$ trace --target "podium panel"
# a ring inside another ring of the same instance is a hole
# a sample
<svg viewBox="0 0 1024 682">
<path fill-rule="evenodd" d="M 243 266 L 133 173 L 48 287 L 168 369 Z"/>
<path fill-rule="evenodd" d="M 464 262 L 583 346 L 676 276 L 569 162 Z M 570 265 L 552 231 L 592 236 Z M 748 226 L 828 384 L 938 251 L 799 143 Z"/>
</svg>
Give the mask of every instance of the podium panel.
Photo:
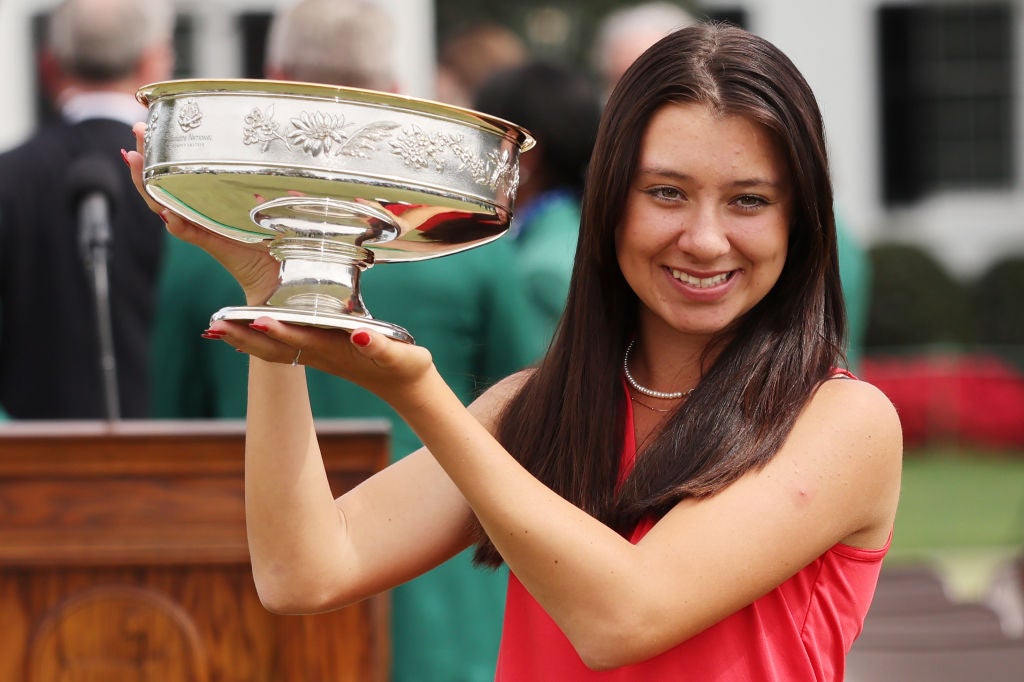
<svg viewBox="0 0 1024 682">
<path fill-rule="evenodd" d="M 35 682 L 231 682 L 380 681 L 389 678 L 388 599 L 384 594 L 338 611 L 306 616 L 279 616 L 266 611 L 259 602 L 252 579 L 245 537 L 243 475 L 244 423 L 240 421 L 137 421 L 129 422 L 13 422 L 0 427 L 0 680 Z M 338 495 L 388 464 L 388 426 L 385 420 L 320 420 L 316 425 L 332 490 Z"/>
</svg>

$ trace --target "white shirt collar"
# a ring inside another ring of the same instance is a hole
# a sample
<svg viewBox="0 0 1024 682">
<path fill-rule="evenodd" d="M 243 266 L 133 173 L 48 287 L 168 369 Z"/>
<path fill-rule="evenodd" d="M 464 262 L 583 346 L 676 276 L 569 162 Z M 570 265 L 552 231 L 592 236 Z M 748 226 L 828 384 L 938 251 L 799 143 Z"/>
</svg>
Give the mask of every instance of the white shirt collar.
<svg viewBox="0 0 1024 682">
<path fill-rule="evenodd" d="M 130 94 L 117 92 L 79 92 L 70 95 L 61 102 L 61 112 L 65 119 L 72 123 L 76 123 L 90 119 L 102 118 L 120 121 L 130 126 L 145 120 L 147 112 L 146 108 Z"/>
</svg>

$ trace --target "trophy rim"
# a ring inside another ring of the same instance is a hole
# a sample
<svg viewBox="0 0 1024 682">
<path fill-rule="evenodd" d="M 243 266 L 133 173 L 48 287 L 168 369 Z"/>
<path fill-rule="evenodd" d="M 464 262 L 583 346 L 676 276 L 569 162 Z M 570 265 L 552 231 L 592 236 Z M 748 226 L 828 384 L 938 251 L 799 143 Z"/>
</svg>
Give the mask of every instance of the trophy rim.
<svg viewBox="0 0 1024 682">
<path fill-rule="evenodd" d="M 518 146 L 520 152 L 528 151 L 536 145 L 536 139 L 526 128 L 505 119 L 471 109 L 424 98 L 361 88 L 308 82 L 242 78 L 214 79 L 187 78 L 160 81 L 141 86 L 136 93 L 136 99 L 146 107 L 163 98 L 187 95 L 250 94 L 318 99 L 327 101 L 348 102 L 372 106 L 398 108 L 430 116 L 452 120 L 465 124 L 480 127 L 508 138 Z"/>
</svg>

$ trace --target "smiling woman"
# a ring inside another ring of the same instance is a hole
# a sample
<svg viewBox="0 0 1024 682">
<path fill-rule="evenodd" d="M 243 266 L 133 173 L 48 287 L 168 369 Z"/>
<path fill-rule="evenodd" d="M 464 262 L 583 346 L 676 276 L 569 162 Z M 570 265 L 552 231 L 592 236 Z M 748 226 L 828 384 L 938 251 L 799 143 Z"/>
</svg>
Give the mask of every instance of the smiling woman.
<svg viewBox="0 0 1024 682">
<path fill-rule="evenodd" d="M 360 600 L 425 572 L 474 543 L 479 564 L 510 568 L 503 637 L 496 675 L 498 680 L 841 680 L 849 647 L 860 631 L 890 539 L 899 493 L 902 447 L 896 411 L 880 392 L 841 369 L 844 317 L 823 125 L 814 97 L 794 65 L 770 43 L 740 29 L 704 24 L 674 32 L 645 52 L 621 79 L 604 110 L 583 199 L 580 237 L 566 308 L 549 351 L 537 367 L 508 378 L 465 409 L 442 380 L 428 350 L 361 329 L 348 333 L 259 319 L 252 326 L 219 320 L 210 334 L 251 355 L 246 477 L 247 524 L 254 575 L 263 602 L 273 609 L 292 612 L 332 608 Z M 302 362 L 359 384 L 389 402 L 426 445 L 335 501 L 326 487 L 302 370 L 289 366 L 300 348 Z M 168 215 L 171 233 L 205 247 L 232 271 L 250 296 L 267 285 L 260 253 L 205 236 L 200 229 Z M 130 157 L 138 181 L 142 160 Z"/>
</svg>

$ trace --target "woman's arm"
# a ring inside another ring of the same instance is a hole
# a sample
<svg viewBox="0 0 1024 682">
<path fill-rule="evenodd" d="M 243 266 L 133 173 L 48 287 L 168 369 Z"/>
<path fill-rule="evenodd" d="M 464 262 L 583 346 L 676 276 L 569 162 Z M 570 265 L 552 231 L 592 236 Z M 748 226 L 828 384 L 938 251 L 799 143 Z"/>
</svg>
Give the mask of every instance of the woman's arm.
<svg viewBox="0 0 1024 682">
<path fill-rule="evenodd" d="M 469 545 L 471 514 L 464 498 L 430 454 L 422 450 L 399 461 L 334 501 L 316 439 L 303 368 L 251 359 L 245 464 L 245 502 L 248 539 L 254 578 L 262 602 L 269 610 L 292 613 L 325 610 L 357 601 L 404 582 L 441 563 Z"/>
<path fill-rule="evenodd" d="M 710 499 L 682 501 L 635 546 L 537 481 L 496 442 L 489 432 L 498 411 L 517 386 L 501 383 L 476 403 L 477 417 L 464 409 L 430 364 L 429 352 L 359 331 L 358 340 L 370 339 L 364 348 L 329 340 L 319 332 L 267 321 L 267 335 L 285 348 L 298 346 L 323 368 L 361 384 L 390 402 L 411 425 L 467 501 L 511 569 L 568 636 L 586 663 L 597 668 L 615 667 L 651 657 L 692 636 L 768 592 L 839 541 L 874 547 L 883 545 L 891 528 L 898 496 L 901 445 L 899 425 L 889 401 L 869 385 L 853 381 L 827 381 L 810 402 L 781 451 L 763 470 L 751 472 Z M 253 339 L 234 338 L 231 342 L 258 352 Z"/>
</svg>

